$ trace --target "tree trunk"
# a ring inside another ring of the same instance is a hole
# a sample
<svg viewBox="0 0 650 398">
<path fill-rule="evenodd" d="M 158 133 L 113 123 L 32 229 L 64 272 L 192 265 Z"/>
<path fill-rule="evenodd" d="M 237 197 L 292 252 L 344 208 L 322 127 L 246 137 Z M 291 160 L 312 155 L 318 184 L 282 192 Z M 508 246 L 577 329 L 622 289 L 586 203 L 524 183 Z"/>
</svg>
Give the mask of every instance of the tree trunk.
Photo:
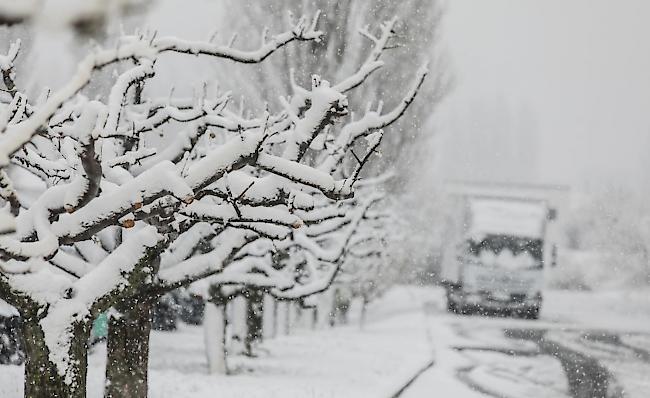
<svg viewBox="0 0 650 398">
<path fill-rule="evenodd" d="M 256 343 L 262 340 L 263 330 L 263 324 L 264 296 L 262 291 L 257 289 L 251 289 L 247 296 L 247 311 L 246 315 L 247 331 L 245 338 L 245 354 L 248 356 L 254 356 L 253 348 Z"/>
<path fill-rule="evenodd" d="M 338 312 L 338 306 L 337 302 L 338 294 L 338 290 L 334 290 L 331 299 L 331 308 L 329 314 L 329 319 L 328 319 L 330 327 L 334 327 L 336 324 Z"/>
<path fill-rule="evenodd" d="M 227 301 L 226 311 L 228 343 L 229 353 L 240 354 L 244 353 L 243 345 L 246 332 L 246 300 L 243 296 L 239 295 Z"/>
<path fill-rule="evenodd" d="M 155 300 L 126 301 L 118 310 L 122 314 L 118 317 L 111 317 L 109 324 L 109 331 L 107 343 L 107 358 L 105 388 L 105 398 L 146 398 L 148 393 L 147 386 L 148 371 L 149 339 L 151 328 L 151 311 Z M 128 305 L 128 308 L 122 309 Z"/>
<path fill-rule="evenodd" d="M 291 326 L 289 302 L 284 300 L 278 302 L 278 309 L 277 313 L 278 325 L 278 335 L 289 335 L 290 333 Z"/>
<path fill-rule="evenodd" d="M 311 325 L 311 329 L 314 330 L 316 330 L 318 326 L 319 315 L 317 306 L 314 306 L 312 309 Z"/>
<path fill-rule="evenodd" d="M 284 316 L 284 323 L 285 323 L 284 327 L 284 331 L 285 335 L 290 335 L 292 331 L 292 328 L 294 325 L 292 321 L 292 314 L 291 316 L 292 308 L 292 301 L 285 301 L 284 304 L 285 309 Z"/>
<path fill-rule="evenodd" d="M 275 299 L 273 299 L 273 325 L 272 332 L 271 334 L 272 338 L 276 338 L 278 336 L 279 326 L 279 313 L 278 309 L 279 305 L 279 301 Z"/>
<path fill-rule="evenodd" d="M 210 301 L 206 302 L 204 317 L 204 336 L 208 366 L 208 370 L 210 374 L 227 374 L 226 330 L 227 322 L 225 304 L 218 305 Z"/>
<path fill-rule="evenodd" d="M 360 330 L 364 330 L 366 322 L 367 312 L 367 308 L 369 301 L 366 295 L 362 295 L 362 300 L 360 316 Z"/>
<path fill-rule="evenodd" d="M 263 333 L 263 338 L 275 338 L 275 321 L 276 311 L 275 306 L 276 300 L 269 294 L 264 294 L 264 298 L 263 325 L 262 329 Z"/>
<path fill-rule="evenodd" d="M 59 374 L 56 364 L 49 359 L 50 352 L 45 341 L 45 335 L 38 319 L 25 317 L 22 322 L 23 344 L 25 356 L 25 373 L 24 396 L 28 398 L 82 398 L 86 396 L 87 346 L 88 328 L 83 325 L 78 325 L 74 327 L 72 332 L 74 336 L 69 353 L 72 359 L 68 368 L 67 377 Z"/>
</svg>

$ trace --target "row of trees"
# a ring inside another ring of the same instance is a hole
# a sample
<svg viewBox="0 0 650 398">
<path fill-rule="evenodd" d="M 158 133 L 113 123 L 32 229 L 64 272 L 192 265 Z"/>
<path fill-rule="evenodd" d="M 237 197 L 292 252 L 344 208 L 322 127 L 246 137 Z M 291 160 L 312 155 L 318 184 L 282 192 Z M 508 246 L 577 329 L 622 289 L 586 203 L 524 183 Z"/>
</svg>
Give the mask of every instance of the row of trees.
<svg viewBox="0 0 650 398">
<path fill-rule="evenodd" d="M 299 292 L 276 292 L 263 285 L 249 283 L 238 286 L 214 283 L 209 279 L 203 284 L 207 289 L 195 286 L 192 291 L 208 297 L 205 333 L 206 342 L 210 348 L 208 358 L 210 371 L 214 373 L 226 373 L 226 324 L 231 324 L 230 335 L 243 342 L 243 353 L 254 357 L 252 343 L 259 341 L 265 336 L 275 337 L 279 331 L 290 333 L 294 315 L 301 319 L 303 325 L 309 324 L 313 328 L 347 322 L 346 315 L 352 300 L 358 300 L 360 307 L 360 325 L 363 329 L 368 304 L 379 296 L 397 279 L 397 275 L 402 269 L 394 264 L 396 260 L 390 254 L 390 224 L 395 222 L 393 214 L 387 211 L 385 195 L 373 192 L 360 204 L 355 200 L 344 203 L 343 213 L 352 214 L 352 219 L 345 216 L 337 220 L 332 219 L 316 228 L 307 229 L 308 236 L 312 231 L 322 239 L 325 235 L 321 235 L 324 227 L 329 235 L 333 228 L 346 241 L 345 250 L 335 253 L 337 266 L 331 269 L 336 274 L 321 279 L 321 285 L 304 284 Z M 282 263 L 299 261 L 300 253 L 289 253 L 278 250 L 267 260 L 277 269 L 283 267 Z M 355 197 L 366 197 L 368 187 L 374 189 L 379 179 L 360 181 Z M 235 298 L 242 298 L 238 303 L 233 303 L 229 314 L 225 307 Z M 337 231 L 340 222 L 352 224 L 346 226 L 346 231 Z M 291 274 L 298 272 L 303 276 L 302 272 L 291 268 Z"/>
<path fill-rule="evenodd" d="M 397 121 L 411 105 L 428 71 L 424 67 L 413 73 L 411 84 L 387 112 L 380 103 L 352 116 L 347 98 L 384 65 L 383 53 L 395 44 L 395 19 L 382 23 L 375 33 L 362 32 L 370 41 L 365 58 L 354 70 L 331 83 L 314 74 L 308 85 L 292 79 L 291 95 L 277 100 L 281 110 L 275 113 L 270 105 L 252 117 L 232 108 L 232 96 L 209 83 L 192 97 L 153 97 L 147 87 L 154 80 L 160 55 L 167 52 L 180 57 L 204 56 L 244 64 L 258 63 L 292 42 L 316 43 L 324 38 L 316 18 L 294 20 L 287 31 L 271 36 L 265 34 L 256 50 L 240 50 L 229 44 L 161 37 L 152 32 L 119 37 L 109 46 L 93 50 L 80 62 L 76 74 L 61 88 L 30 99 L 18 85 L 20 72 L 16 67 L 21 42 L 14 42 L 0 61 L 5 89 L 0 94 L 0 197 L 7 203 L 0 216 L 0 297 L 20 311 L 25 354 L 25 395 L 29 397 L 85 397 L 88 341 L 92 321 L 101 313 L 110 312 L 106 380 L 106 397 L 142 397 L 147 395 L 147 361 L 152 308 L 163 294 L 197 283 L 205 285 L 210 304 L 206 312 L 208 345 L 213 369 L 220 369 L 223 354 L 224 302 L 240 293 L 248 296 L 254 310 L 263 292 L 279 300 L 298 301 L 328 288 L 343 269 L 343 280 L 356 285 L 368 300 L 377 288 L 369 275 L 379 272 L 385 216 L 375 210 L 383 198 L 376 188 L 384 179 L 359 178 L 383 139 L 383 129 Z M 152 136 L 168 136 L 165 145 L 152 145 Z M 102 71 L 111 68 L 117 72 L 110 79 Z M 93 100 L 84 95 L 91 90 L 96 95 Z M 253 97 L 264 96 L 261 88 Z"/>
</svg>

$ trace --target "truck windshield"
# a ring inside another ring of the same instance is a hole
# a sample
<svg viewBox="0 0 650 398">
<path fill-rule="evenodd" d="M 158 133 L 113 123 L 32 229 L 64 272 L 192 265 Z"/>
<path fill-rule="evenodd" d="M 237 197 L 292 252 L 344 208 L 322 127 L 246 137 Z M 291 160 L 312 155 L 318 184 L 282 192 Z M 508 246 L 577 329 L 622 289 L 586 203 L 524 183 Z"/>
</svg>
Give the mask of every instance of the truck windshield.
<svg viewBox="0 0 650 398">
<path fill-rule="evenodd" d="M 513 268 L 520 268 L 541 267 L 543 263 L 543 241 L 540 239 L 534 239 L 503 235 L 486 235 L 482 240 L 478 241 L 472 239 L 468 240 L 468 254 L 478 260 L 485 265 L 510 267 L 510 263 L 518 266 L 512 265 Z"/>
</svg>

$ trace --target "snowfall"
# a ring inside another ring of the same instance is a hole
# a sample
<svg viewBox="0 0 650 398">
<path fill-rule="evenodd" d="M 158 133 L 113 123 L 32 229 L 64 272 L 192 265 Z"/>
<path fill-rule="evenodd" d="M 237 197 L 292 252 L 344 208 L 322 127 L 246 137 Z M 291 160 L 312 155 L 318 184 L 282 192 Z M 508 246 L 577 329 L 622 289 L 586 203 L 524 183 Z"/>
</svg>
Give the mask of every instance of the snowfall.
<svg viewBox="0 0 650 398">
<path fill-rule="evenodd" d="M 361 328 L 354 307 L 348 325 L 315 329 L 297 322 L 288 334 L 265 340 L 259 348 L 257 359 L 238 356 L 229 357 L 230 376 L 208 375 L 201 326 L 182 325 L 174 332 L 152 332 L 150 368 L 150 395 L 155 398 L 211 397 L 326 398 L 404 397 L 409 398 L 434 396 L 463 398 L 494 397 L 596 397 L 646 397 L 650 387 L 650 296 L 644 290 L 589 292 L 548 291 L 541 319 L 536 321 L 474 315 L 457 315 L 445 313 L 444 291 L 436 287 L 397 286 L 371 305 L 365 326 Z M 100 343 L 94 347 L 90 358 L 89 397 L 102 397 L 105 346 Z M 1 366 L 0 371 L 0 397 L 22 397 L 22 366 Z"/>
</svg>

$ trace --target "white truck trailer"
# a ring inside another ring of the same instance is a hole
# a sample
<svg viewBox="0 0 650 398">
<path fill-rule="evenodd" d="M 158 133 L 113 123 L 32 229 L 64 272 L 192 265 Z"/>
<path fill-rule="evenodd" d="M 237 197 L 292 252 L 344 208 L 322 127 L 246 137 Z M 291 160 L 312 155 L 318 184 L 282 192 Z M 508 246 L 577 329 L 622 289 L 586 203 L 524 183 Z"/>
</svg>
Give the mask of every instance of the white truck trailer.
<svg viewBox="0 0 650 398">
<path fill-rule="evenodd" d="M 454 183 L 448 191 L 446 230 L 447 243 L 445 247 L 441 276 L 447 291 L 448 310 L 452 312 L 505 312 L 532 319 L 538 318 L 543 299 L 545 267 L 554 265 L 557 252 L 557 242 L 549 228 L 557 216 L 557 198 L 562 197 L 564 189 L 527 185 Z"/>
</svg>

